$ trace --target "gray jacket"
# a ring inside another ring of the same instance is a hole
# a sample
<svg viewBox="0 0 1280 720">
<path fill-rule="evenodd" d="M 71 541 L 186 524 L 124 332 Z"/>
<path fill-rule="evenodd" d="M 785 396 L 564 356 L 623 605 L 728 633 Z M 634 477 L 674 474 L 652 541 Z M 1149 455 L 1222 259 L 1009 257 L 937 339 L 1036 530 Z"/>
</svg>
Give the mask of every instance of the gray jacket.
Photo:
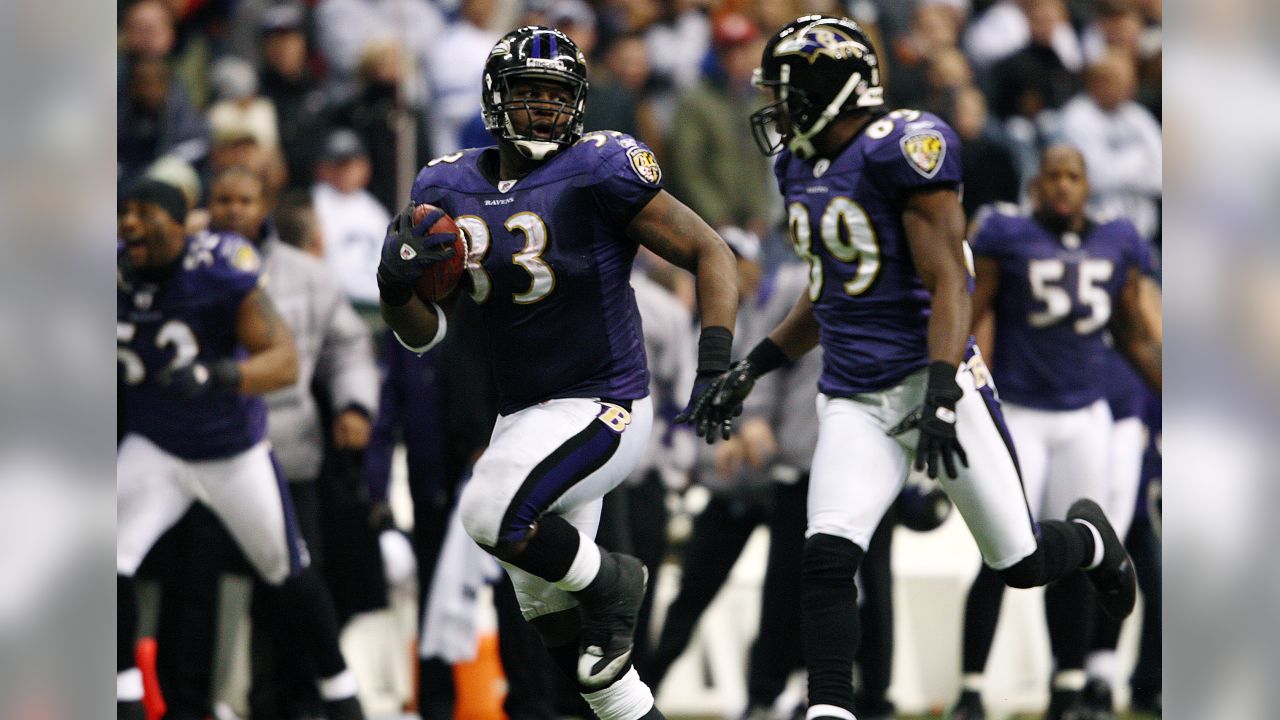
<svg viewBox="0 0 1280 720">
<path fill-rule="evenodd" d="M 322 261 L 270 236 L 260 247 L 264 260 L 267 293 L 292 333 L 299 360 L 299 380 L 292 386 L 265 395 L 268 411 L 268 436 L 286 477 L 291 481 L 312 481 L 318 476 L 323 457 L 326 428 L 320 427 L 318 407 L 310 389 L 314 378 L 320 378 L 331 396 L 335 412 L 354 406 L 367 412 L 372 420 L 377 414 L 379 379 L 368 328 L 357 315 Z"/>
<path fill-rule="evenodd" d="M 809 470 L 818 434 L 818 421 L 816 409 L 817 383 L 822 367 L 822 349 L 816 348 L 796 362 L 767 374 L 757 381 L 744 406 L 744 415 L 735 425 L 751 417 L 762 417 L 769 422 L 778 445 L 778 455 L 765 471 L 746 470 L 741 477 L 723 478 L 715 471 L 713 447 L 699 443 L 699 482 L 715 492 L 757 494 L 766 490 L 773 481 L 792 483 Z M 808 265 L 787 262 L 763 280 L 756 298 L 741 301 L 732 356 L 742 358 L 786 317 L 802 293 L 807 292 Z"/>
</svg>

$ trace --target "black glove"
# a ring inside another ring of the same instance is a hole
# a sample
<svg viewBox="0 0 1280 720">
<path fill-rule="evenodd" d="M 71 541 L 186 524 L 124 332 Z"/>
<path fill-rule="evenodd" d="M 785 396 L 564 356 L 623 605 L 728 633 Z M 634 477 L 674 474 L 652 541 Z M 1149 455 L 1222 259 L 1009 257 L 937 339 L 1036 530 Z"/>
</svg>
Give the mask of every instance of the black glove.
<svg viewBox="0 0 1280 720">
<path fill-rule="evenodd" d="M 400 306 L 407 304 L 413 293 L 413 285 L 430 266 L 453 257 L 454 253 L 453 243 L 455 238 L 453 233 L 424 234 L 445 214 L 438 209 L 430 213 L 419 223 L 413 224 L 414 205 L 411 201 L 392 221 L 388 228 L 377 273 L 377 279 L 381 298 L 387 305 Z"/>
<path fill-rule="evenodd" d="M 916 470 L 924 469 L 929 478 L 938 478 L 940 460 L 951 479 L 958 477 L 957 457 L 964 466 L 968 467 L 967 457 L 956 435 L 956 404 L 963 394 L 955 379 L 958 371 L 954 365 L 941 361 L 935 361 L 929 367 L 924 402 L 917 412 L 919 437 L 914 464 Z M 889 434 L 898 434 L 909 429 L 912 423 L 904 421 Z"/>
<path fill-rule="evenodd" d="M 718 435 L 728 440 L 731 429 L 731 418 L 714 417 L 711 413 L 712 401 L 716 394 L 723 374 L 728 370 L 732 344 L 732 333 L 727 328 L 716 326 L 703 329 L 700 336 L 698 369 L 690 399 L 683 411 L 673 419 L 676 424 L 690 423 L 698 437 L 705 437 L 708 444 L 714 443 Z"/>
<path fill-rule="evenodd" d="M 216 389 L 226 391 L 235 392 L 240 385 L 241 375 L 238 361 L 225 359 L 210 363 L 196 362 L 176 367 L 167 367 L 156 375 L 156 382 L 182 400 L 193 400 L 201 397 Z"/>
</svg>

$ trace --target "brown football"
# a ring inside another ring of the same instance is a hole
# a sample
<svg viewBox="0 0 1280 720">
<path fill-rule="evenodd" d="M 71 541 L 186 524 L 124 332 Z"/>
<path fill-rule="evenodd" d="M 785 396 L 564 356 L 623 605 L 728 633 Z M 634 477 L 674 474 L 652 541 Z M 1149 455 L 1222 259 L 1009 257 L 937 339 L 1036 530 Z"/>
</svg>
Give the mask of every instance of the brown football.
<svg viewBox="0 0 1280 720">
<path fill-rule="evenodd" d="M 435 264 L 426 269 L 415 284 L 416 295 L 425 302 L 438 302 L 446 297 L 456 288 L 464 273 L 467 250 L 464 234 L 448 214 L 445 214 L 426 230 L 426 235 L 439 234 L 453 234 L 454 255 L 447 260 Z M 414 207 L 413 220 L 415 226 L 426 218 L 428 214 L 439 208 L 428 204 L 419 204 Z"/>
</svg>

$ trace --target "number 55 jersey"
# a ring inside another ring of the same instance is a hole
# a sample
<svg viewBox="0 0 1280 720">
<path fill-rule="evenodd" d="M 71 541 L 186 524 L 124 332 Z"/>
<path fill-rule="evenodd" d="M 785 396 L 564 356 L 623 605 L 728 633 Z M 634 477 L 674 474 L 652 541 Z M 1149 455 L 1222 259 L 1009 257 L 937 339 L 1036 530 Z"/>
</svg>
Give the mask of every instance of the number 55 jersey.
<svg viewBox="0 0 1280 720">
<path fill-rule="evenodd" d="M 960 186 L 959 142 L 951 128 L 934 115 L 913 110 L 896 110 L 868 123 L 835 158 L 804 162 L 784 149 L 774 167 L 786 205 L 791 238 L 797 254 L 809 264 L 809 294 L 820 329 L 824 365 L 818 388 L 828 396 L 847 397 L 891 387 L 928 364 L 927 325 L 930 313 L 930 296 L 916 271 L 901 217 L 909 194 L 924 188 Z"/>
<path fill-rule="evenodd" d="M 1091 404 L 1106 395 L 1110 353 L 1104 334 L 1131 268 L 1147 274 L 1153 260 L 1131 222 L 1121 219 L 1099 224 L 1088 222 L 1082 232 L 1053 233 L 1030 217 L 994 211 L 982 221 L 971 242 L 974 256 L 992 258 L 999 266 L 999 290 L 995 302 L 996 335 L 993 362 L 1002 397 L 1011 403 L 1044 410 L 1074 410 Z"/>
<path fill-rule="evenodd" d="M 592 132 L 556 154 L 519 180 L 498 180 L 497 148 L 471 149 L 434 159 L 420 172 L 413 186 L 412 201 L 442 207 L 469 236 L 467 293 L 458 301 L 477 303 L 498 390 L 500 414 L 506 415 L 546 400 L 561 398 L 637 399 L 647 396 L 648 376 L 640 318 L 629 278 L 638 243 L 627 236 L 624 228 L 662 188 L 662 174 L 650 150 L 629 136 L 614 132 Z"/>
</svg>

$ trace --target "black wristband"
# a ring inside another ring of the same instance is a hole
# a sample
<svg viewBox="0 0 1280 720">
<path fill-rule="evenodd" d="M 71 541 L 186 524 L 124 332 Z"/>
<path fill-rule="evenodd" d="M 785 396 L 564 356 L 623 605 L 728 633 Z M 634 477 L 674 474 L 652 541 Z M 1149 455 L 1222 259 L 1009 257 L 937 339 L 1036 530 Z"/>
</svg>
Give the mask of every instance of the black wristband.
<svg viewBox="0 0 1280 720">
<path fill-rule="evenodd" d="M 213 386 L 217 388 L 234 392 L 238 391 L 241 383 L 241 372 L 239 362 L 231 359 L 225 359 L 213 363 L 207 366 Z"/>
<path fill-rule="evenodd" d="M 749 353 L 745 359 L 749 363 L 751 375 L 757 378 L 788 364 L 790 360 L 779 346 L 768 337 L 764 337 Z"/>
<path fill-rule="evenodd" d="M 698 360 L 697 371 L 698 375 L 711 374 L 717 374 L 727 371 L 730 365 L 733 337 L 732 331 L 722 326 L 714 326 L 702 329 L 699 340 L 698 349 Z"/>
<path fill-rule="evenodd" d="M 928 368 L 927 389 L 931 391 L 944 391 L 953 395 L 958 399 L 961 391 L 956 380 L 958 372 L 957 366 L 944 361 L 933 361 Z"/>
<path fill-rule="evenodd" d="M 377 275 L 377 281 L 380 298 L 387 306 L 398 307 L 406 305 L 413 296 L 413 288 L 407 284 L 386 279 L 380 269 Z"/>
</svg>

